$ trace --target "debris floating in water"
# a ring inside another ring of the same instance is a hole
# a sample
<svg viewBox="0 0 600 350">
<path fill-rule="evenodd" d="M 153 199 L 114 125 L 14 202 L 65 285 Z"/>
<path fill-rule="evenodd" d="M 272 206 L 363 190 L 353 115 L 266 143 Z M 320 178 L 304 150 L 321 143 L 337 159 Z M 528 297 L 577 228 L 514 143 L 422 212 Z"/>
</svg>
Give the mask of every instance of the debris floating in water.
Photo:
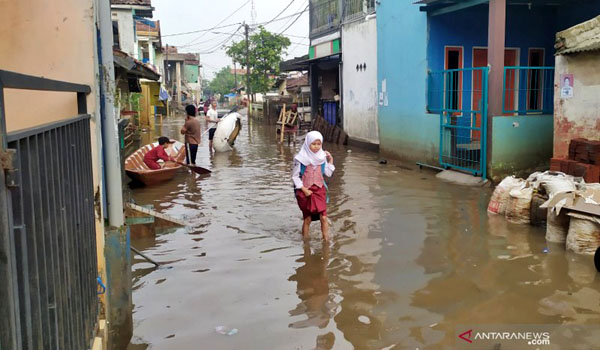
<svg viewBox="0 0 600 350">
<path fill-rule="evenodd" d="M 238 329 L 234 328 L 230 328 L 223 326 L 217 326 L 216 328 L 215 326 L 215 331 L 220 334 L 223 335 L 231 336 L 236 334 L 238 333 Z"/>
<path fill-rule="evenodd" d="M 387 160 L 385 159 L 383 159 L 379 161 L 379 164 L 387 164 Z"/>
<path fill-rule="evenodd" d="M 549 249 L 548 248 L 544 248 L 543 251 L 543 253 L 547 254 L 549 251 Z"/>
<path fill-rule="evenodd" d="M 369 317 L 362 315 L 358 317 L 358 320 L 362 323 L 366 324 L 370 324 L 371 322 L 369 318 Z"/>
</svg>

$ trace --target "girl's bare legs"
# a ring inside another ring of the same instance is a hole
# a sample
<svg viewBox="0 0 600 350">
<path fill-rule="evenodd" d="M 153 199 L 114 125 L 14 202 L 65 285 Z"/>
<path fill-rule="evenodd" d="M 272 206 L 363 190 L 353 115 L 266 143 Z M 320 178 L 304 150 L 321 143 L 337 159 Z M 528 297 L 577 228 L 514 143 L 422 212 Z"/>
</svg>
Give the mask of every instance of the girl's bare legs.
<svg viewBox="0 0 600 350">
<path fill-rule="evenodd" d="M 328 217 L 321 214 L 320 217 L 321 227 L 323 240 L 328 241 L 329 239 L 329 227 L 327 218 Z"/>
<path fill-rule="evenodd" d="M 302 232 L 303 237 L 304 239 L 308 239 L 309 237 L 309 230 L 311 221 L 311 217 L 309 215 L 308 217 L 303 219 Z"/>
</svg>

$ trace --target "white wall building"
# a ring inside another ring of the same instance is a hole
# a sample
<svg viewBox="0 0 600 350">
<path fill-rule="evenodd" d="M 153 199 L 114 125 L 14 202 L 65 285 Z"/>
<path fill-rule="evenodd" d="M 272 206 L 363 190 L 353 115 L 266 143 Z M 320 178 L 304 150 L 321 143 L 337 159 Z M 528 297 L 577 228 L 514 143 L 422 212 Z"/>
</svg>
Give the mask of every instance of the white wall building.
<svg viewBox="0 0 600 350">
<path fill-rule="evenodd" d="M 377 84 L 377 31 L 375 15 L 371 14 L 342 24 L 342 37 L 343 59 L 342 78 L 343 128 L 351 140 L 379 145 L 379 136 L 377 114 L 378 103 Z"/>
</svg>

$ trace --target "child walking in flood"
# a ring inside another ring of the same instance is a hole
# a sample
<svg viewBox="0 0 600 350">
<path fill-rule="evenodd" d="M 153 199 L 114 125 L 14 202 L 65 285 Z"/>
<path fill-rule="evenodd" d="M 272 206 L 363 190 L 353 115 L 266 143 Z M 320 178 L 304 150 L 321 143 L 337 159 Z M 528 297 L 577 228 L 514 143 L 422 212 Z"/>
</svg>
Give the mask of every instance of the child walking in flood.
<svg viewBox="0 0 600 350">
<path fill-rule="evenodd" d="M 307 134 L 303 145 L 300 151 L 294 158 L 294 165 L 292 174 L 297 202 L 303 216 L 302 234 L 305 239 L 309 237 L 309 228 L 312 221 L 320 220 L 321 226 L 322 236 L 324 240 L 329 240 L 329 227 L 327 219 L 327 186 L 323 177 L 331 177 L 335 169 L 333 162 L 333 158 L 330 153 L 322 150 L 323 135 L 317 131 L 312 131 Z"/>
</svg>

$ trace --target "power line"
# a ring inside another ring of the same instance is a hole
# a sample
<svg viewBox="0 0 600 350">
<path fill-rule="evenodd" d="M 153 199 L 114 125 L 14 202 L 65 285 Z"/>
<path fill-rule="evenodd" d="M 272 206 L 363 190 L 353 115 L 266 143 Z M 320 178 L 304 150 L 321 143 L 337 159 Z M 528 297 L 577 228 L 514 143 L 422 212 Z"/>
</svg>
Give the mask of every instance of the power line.
<svg viewBox="0 0 600 350">
<path fill-rule="evenodd" d="M 270 22 L 274 21 L 276 19 L 281 15 L 292 5 L 295 0 L 292 0 L 284 9 L 273 18 Z"/>
<path fill-rule="evenodd" d="M 300 11 L 305 5 L 306 4 L 310 4 L 309 0 L 305 0 L 307 1 L 302 1 L 299 8 L 295 11 L 298 13 L 302 13 L 304 11 Z M 293 20 L 291 19 L 290 19 L 277 31 L 279 31 L 283 28 L 284 28 Z M 295 17 L 295 15 L 293 16 L 291 16 L 291 18 Z"/>
<path fill-rule="evenodd" d="M 165 37 L 178 36 L 192 34 L 203 32 L 209 32 L 213 30 L 214 29 L 219 29 L 231 27 L 242 24 L 240 23 L 233 23 L 231 24 L 225 25 L 223 26 L 210 28 L 197 30 L 193 31 L 184 32 L 162 35 L 163 39 Z"/>
<path fill-rule="evenodd" d="M 242 24 L 239 22 L 233 23 L 221 26 L 217 26 L 210 28 L 201 29 L 192 31 L 167 34 L 162 35 L 163 38 L 168 37 L 179 36 L 213 31 L 215 29 L 221 29 L 236 26 Z M 291 18 L 302 13 L 307 12 L 306 8 L 305 10 L 294 13 L 277 19 L 255 24 L 258 26 L 262 25 L 264 26 L 273 23 Z"/>
<path fill-rule="evenodd" d="M 302 15 L 309 7 L 309 5 L 307 5 L 304 11 L 298 15 L 298 17 L 287 27 L 282 31 L 279 34 L 281 35 L 282 34 L 290 28 Z"/>
<path fill-rule="evenodd" d="M 303 39 L 308 39 L 308 37 L 306 36 L 295 35 L 287 34 L 286 34 L 284 35 L 289 37 Z"/>
<path fill-rule="evenodd" d="M 286 16 L 270 21 L 259 23 L 258 22 L 257 26 L 263 26 L 276 22 L 291 18 L 295 16 L 303 13 L 307 11 L 307 9 L 305 9 L 305 10 L 291 14 L 291 15 Z"/>
<path fill-rule="evenodd" d="M 215 52 L 219 50 L 225 46 L 234 36 L 239 30 L 241 27 L 241 26 L 225 40 L 219 44 L 210 49 L 206 52 L 200 52 L 200 54 L 210 54 Z"/>
<path fill-rule="evenodd" d="M 230 35 L 232 33 L 221 33 L 216 37 L 192 44 L 188 45 L 176 46 L 179 48 L 183 48 L 195 46 L 204 44 L 218 40 L 226 35 Z M 215 32 L 210 32 L 213 33 Z"/>
<path fill-rule="evenodd" d="M 213 30 L 218 26 L 234 15 L 236 13 L 249 3 L 252 0 L 248 0 L 245 2 L 238 8 L 222 20 L 214 26 L 214 27 L 210 29 Z M 197 38 L 183 45 L 188 45 L 203 37 L 206 33 L 205 31 L 203 34 L 202 34 Z"/>
<path fill-rule="evenodd" d="M 293 52 L 299 45 L 311 46 L 310 45 L 298 43 L 296 43 L 296 45 L 289 51 Z M 304 37 L 301 38 L 303 39 L 308 39 L 308 37 L 306 36 Z"/>
</svg>

